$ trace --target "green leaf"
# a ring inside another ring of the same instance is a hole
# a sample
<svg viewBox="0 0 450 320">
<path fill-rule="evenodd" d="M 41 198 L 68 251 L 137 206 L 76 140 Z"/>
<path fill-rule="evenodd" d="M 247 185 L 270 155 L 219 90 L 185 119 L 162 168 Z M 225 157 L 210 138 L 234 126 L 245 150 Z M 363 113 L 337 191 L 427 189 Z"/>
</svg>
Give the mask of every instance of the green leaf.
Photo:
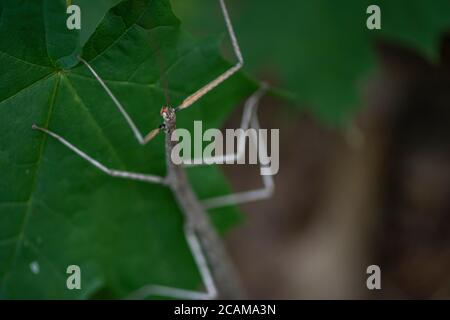
<svg viewBox="0 0 450 320">
<path fill-rule="evenodd" d="M 182 233 L 182 216 L 171 193 L 166 187 L 108 177 L 53 139 L 30 128 L 34 123 L 56 132 L 105 165 L 116 169 L 163 175 L 165 170 L 163 135 L 144 147 L 138 144 L 123 118 L 105 92 L 84 66 L 80 64 L 71 67 L 63 63 L 76 52 L 79 38 L 59 25 L 66 16 L 64 7 L 45 0 L 21 1 L 2 1 L 0 31 L 0 298 L 56 298 L 121 297 L 146 284 L 152 283 L 194 289 L 199 287 L 200 279 Z M 83 57 L 88 60 L 123 104 L 143 133 L 160 124 L 159 110 L 166 102 L 160 75 L 162 69 L 169 85 L 171 105 L 177 105 L 189 94 L 212 79 L 231 65 L 220 56 L 217 41 L 196 41 L 179 28 L 179 21 L 172 13 L 168 1 L 132 0 L 123 2 L 110 10 L 83 48 Z M 179 126 L 192 129 L 193 120 L 203 120 L 204 127 L 220 127 L 232 108 L 255 89 L 255 84 L 238 74 L 190 108 L 178 114 Z M 228 193 L 228 185 L 216 167 L 204 167 L 188 173 L 201 198 Z M 82 290 L 68 290 L 66 286 L 66 267 L 73 264 L 80 265 L 82 272 Z M 222 231 L 237 219 L 236 210 L 232 208 L 213 212 Z"/>
<path fill-rule="evenodd" d="M 378 67 L 375 51 L 375 43 L 380 40 L 387 40 L 414 49 L 432 60 L 437 61 L 439 49 L 439 40 L 444 32 L 450 31 L 450 1 L 445 0 L 285 0 L 276 5 L 273 0 L 250 0 L 246 1 L 228 0 L 232 17 L 246 63 L 246 68 L 256 74 L 270 77 L 282 88 L 290 91 L 299 105 L 305 105 L 320 119 L 333 124 L 346 124 L 361 106 L 360 94 L 363 83 Z M 204 26 L 208 25 L 208 34 L 215 32 L 223 32 L 223 25 L 219 17 L 217 1 L 191 0 L 174 0 L 175 11 L 182 17 L 184 22 L 197 33 L 204 33 Z M 368 5 L 377 4 L 381 7 L 382 31 L 369 31 L 366 27 L 366 21 L 369 16 L 366 12 Z"/>
<path fill-rule="evenodd" d="M 65 1 L 44 0 L 42 1 L 9 1 L 2 2 L 2 13 L 1 20 L 2 36 L 0 39 L 0 47 L 3 53 L 32 64 L 54 67 L 60 67 L 69 66 L 74 63 L 73 57 L 80 52 L 79 41 L 79 34 L 78 30 L 70 31 L 66 28 Z"/>
<path fill-rule="evenodd" d="M 81 14 L 82 18 L 82 27 L 80 31 L 80 35 L 79 39 L 81 48 L 88 41 L 90 37 L 95 31 L 109 9 L 113 7 L 123 0 L 94 0 L 96 1 L 88 0 L 71 0 L 72 4 L 77 5 L 80 7 Z"/>
</svg>

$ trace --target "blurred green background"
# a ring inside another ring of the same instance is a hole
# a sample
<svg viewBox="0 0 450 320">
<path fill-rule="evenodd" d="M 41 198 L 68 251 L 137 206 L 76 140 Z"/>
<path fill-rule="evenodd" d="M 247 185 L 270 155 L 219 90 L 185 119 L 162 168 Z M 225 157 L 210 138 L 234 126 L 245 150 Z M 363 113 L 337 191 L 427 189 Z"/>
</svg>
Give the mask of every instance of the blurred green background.
<svg viewBox="0 0 450 320">
<path fill-rule="evenodd" d="M 276 3 L 270 0 L 248 0 L 242 1 L 230 0 L 228 5 L 245 59 L 246 70 L 252 74 L 264 77 L 288 92 L 300 105 L 305 106 L 322 120 L 335 125 L 345 125 L 357 111 L 361 101 L 359 92 L 364 85 L 364 80 L 377 71 L 378 63 L 375 54 L 375 44 L 381 39 L 414 49 L 433 61 L 437 61 L 440 34 L 450 27 L 450 2 L 446 0 L 398 0 L 392 1 L 346 0 L 342 1 L 324 0 L 286 0 Z M 212 37 L 225 34 L 224 24 L 217 1 L 193 0 L 172 0 L 174 11 L 180 17 L 183 26 L 197 35 Z M 368 30 L 365 23 L 370 15 L 365 12 L 370 5 L 377 5 L 381 8 L 382 30 Z"/>
</svg>

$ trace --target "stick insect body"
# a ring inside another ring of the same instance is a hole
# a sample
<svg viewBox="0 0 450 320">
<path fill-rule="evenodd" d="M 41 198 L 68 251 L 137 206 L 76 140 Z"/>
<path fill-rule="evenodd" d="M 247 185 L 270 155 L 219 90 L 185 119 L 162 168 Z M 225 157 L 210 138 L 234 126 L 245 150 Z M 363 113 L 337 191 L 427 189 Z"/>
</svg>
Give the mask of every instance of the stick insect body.
<svg viewBox="0 0 450 320">
<path fill-rule="evenodd" d="M 172 191 L 185 218 L 184 233 L 188 244 L 200 273 L 206 292 L 200 292 L 151 284 L 143 287 L 131 294 L 129 298 L 141 299 L 150 296 L 160 296 L 187 299 L 237 299 L 243 296 L 231 261 L 219 236 L 212 225 L 207 213 L 207 209 L 214 208 L 263 199 L 271 196 L 274 189 L 273 181 L 271 176 L 263 176 L 264 187 L 258 190 L 254 190 L 212 198 L 200 202 L 190 186 L 183 165 L 175 165 L 171 160 L 171 152 L 176 143 L 171 137 L 176 127 L 176 116 L 179 111 L 187 108 L 238 71 L 243 66 L 243 58 L 225 5 L 224 0 L 219 0 L 233 48 L 238 61 L 236 64 L 215 79 L 186 98 L 181 105 L 175 108 L 166 106 L 161 109 L 161 114 L 163 122 L 159 127 L 151 131 L 146 136 L 142 135 L 125 109 L 91 65 L 80 57 L 79 61 L 86 66 L 101 85 L 121 113 L 140 144 L 144 145 L 150 141 L 162 130 L 166 136 L 166 152 L 167 176 L 163 177 L 147 174 L 117 170 L 109 168 L 85 153 L 58 134 L 36 125 L 31 128 L 44 132 L 54 138 L 94 166 L 110 176 L 164 185 L 168 186 Z M 251 127 L 259 130 L 259 124 L 256 113 L 259 100 L 267 88 L 264 85 L 246 101 L 241 125 L 243 130 Z M 223 157 L 237 159 L 245 155 L 245 136 L 243 141 L 238 141 L 238 148 L 237 153 L 218 157 Z M 260 147 L 266 148 L 266 141 L 260 141 Z"/>
</svg>

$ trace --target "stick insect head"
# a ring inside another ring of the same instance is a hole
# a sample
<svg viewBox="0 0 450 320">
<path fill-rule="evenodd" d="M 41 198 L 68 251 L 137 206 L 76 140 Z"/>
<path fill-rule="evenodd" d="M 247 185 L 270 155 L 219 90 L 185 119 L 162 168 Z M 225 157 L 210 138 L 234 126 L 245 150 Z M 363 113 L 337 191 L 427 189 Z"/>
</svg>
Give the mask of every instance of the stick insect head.
<svg viewBox="0 0 450 320">
<path fill-rule="evenodd" d="M 175 109 L 167 106 L 163 106 L 160 112 L 160 113 L 164 120 L 164 123 L 173 122 L 175 119 Z"/>
</svg>

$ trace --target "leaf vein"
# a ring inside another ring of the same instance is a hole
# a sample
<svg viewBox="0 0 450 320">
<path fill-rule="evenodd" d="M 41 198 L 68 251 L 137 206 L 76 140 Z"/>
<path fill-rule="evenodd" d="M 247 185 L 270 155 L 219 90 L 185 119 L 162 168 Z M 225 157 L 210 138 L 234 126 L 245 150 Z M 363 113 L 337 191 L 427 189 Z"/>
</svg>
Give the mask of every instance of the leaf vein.
<svg viewBox="0 0 450 320">
<path fill-rule="evenodd" d="M 30 84 L 16 92 L 10 96 L 0 101 L 0 105 L 9 100 L 15 97 L 25 90 L 30 88 L 42 81 L 43 81 L 49 78 L 55 74 L 55 72 L 51 72 L 50 74 L 47 74 Z"/>
<path fill-rule="evenodd" d="M 4 281 L 8 275 L 8 271 L 10 272 L 17 258 L 19 251 L 20 247 L 20 243 L 24 241 L 25 231 L 30 215 L 33 201 L 34 193 L 38 184 L 38 177 L 41 166 L 44 150 L 45 149 L 46 135 L 43 135 L 42 142 L 40 146 L 38 157 L 38 162 L 36 168 L 34 172 L 32 184 L 30 192 L 29 200 L 27 202 L 27 208 L 24 215 L 18 236 L 15 246 L 13 256 L 5 273 L 2 280 Z M 48 126 L 50 122 L 53 110 L 60 81 L 60 77 L 56 81 L 52 94 L 50 101 L 49 109 L 46 120 L 45 127 L 49 127 Z"/>
<path fill-rule="evenodd" d="M 8 57 L 23 63 L 26 64 L 34 66 L 39 68 L 52 69 L 50 68 L 52 67 L 43 65 L 30 62 L 17 57 L 10 54 L 4 51 L 1 51 L 0 49 L 0 54 L 4 55 Z"/>
</svg>

